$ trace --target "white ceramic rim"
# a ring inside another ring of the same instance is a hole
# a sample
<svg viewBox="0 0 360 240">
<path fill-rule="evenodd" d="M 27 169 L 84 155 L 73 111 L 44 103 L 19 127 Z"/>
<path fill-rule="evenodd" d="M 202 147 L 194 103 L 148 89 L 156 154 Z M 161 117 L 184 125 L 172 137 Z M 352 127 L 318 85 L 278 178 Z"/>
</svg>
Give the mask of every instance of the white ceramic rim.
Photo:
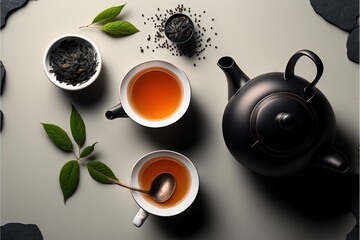
<svg viewBox="0 0 360 240">
<path fill-rule="evenodd" d="M 199 186 L 199 176 L 197 171 L 194 165 L 188 158 L 181 154 L 170 150 L 158 150 L 149 153 L 140 158 L 134 166 L 131 177 L 131 186 L 139 188 L 138 181 L 138 175 L 141 168 L 143 164 L 152 159 L 158 157 L 162 156 L 166 156 L 177 159 L 177 160 L 182 162 L 187 168 L 189 172 L 191 180 L 190 184 L 190 188 L 184 200 L 178 204 L 172 207 L 166 208 L 160 208 L 155 206 L 151 204 L 143 197 L 141 193 L 135 191 L 131 191 L 132 196 L 139 206 L 149 213 L 159 216 L 171 216 L 176 215 L 182 212 L 188 208 L 192 204 L 196 197 L 198 192 Z"/>
<path fill-rule="evenodd" d="M 102 58 L 99 50 L 95 43 L 88 38 L 84 36 L 76 34 L 67 34 L 59 37 L 52 41 L 47 47 L 44 53 L 43 60 L 43 68 L 45 72 L 46 75 L 51 82 L 58 87 L 67 90 L 79 90 L 85 88 L 93 83 L 98 77 L 101 71 L 102 65 Z M 69 85 L 65 83 L 61 83 L 57 80 L 55 75 L 54 74 L 49 72 L 51 68 L 49 64 L 49 59 L 51 50 L 58 46 L 62 41 L 66 40 L 69 39 L 73 39 L 77 41 L 82 41 L 86 42 L 92 46 L 97 55 L 97 59 L 98 63 L 97 69 L 94 75 L 87 81 L 79 85 L 73 86 L 74 85 Z"/>
<path fill-rule="evenodd" d="M 145 62 L 141 63 L 132 68 L 125 76 L 122 81 L 120 85 L 119 91 L 120 99 L 121 104 L 126 113 L 131 119 L 140 124 L 148 127 L 155 128 L 164 127 L 172 124 L 178 120 L 184 115 L 187 110 L 190 103 L 191 95 L 191 87 L 188 78 L 184 72 L 174 65 L 168 62 L 160 60 L 152 60 Z M 127 90 L 131 79 L 140 71 L 147 68 L 156 66 L 162 67 L 174 73 L 178 78 L 181 82 L 183 94 L 182 102 L 176 112 L 169 117 L 164 119 L 158 120 L 152 120 L 146 119 L 141 116 L 134 111 L 131 107 L 127 97 Z"/>
</svg>

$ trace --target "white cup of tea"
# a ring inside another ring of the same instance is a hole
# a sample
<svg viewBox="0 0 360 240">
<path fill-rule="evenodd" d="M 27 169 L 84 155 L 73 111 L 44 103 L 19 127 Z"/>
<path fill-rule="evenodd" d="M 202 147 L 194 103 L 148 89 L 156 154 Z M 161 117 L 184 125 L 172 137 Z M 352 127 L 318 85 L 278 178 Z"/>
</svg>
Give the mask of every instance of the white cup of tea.
<svg viewBox="0 0 360 240">
<path fill-rule="evenodd" d="M 105 115 L 109 120 L 121 117 L 129 117 L 136 122 L 146 127 L 157 128 L 170 125 L 179 120 L 186 112 L 190 103 L 191 93 L 191 87 L 188 79 L 184 72 L 171 63 L 160 60 L 152 60 L 140 64 L 134 67 L 126 74 L 119 87 L 120 103 L 114 107 L 106 111 Z"/>
<path fill-rule="evenodd" d="M 131 191 L 133 198 L 140 207 L 140 209 L 133 219 L 133 224 L 140 228 L 150 214 L 165 217 L 173 216 L 181 213 L 187 209 L 194 201 L 197 195 L 199 187 L 199 175 L 193 163 L 188 158 L 181 154 L 170 150 L 159 150 L 157 151 L 151 152 L 140 158 L 134 166 L 131 175 L 131 186 L 136 188 L 145 189 L 149 189 L 154 178 L 159 174 L 165 172 L 171 173 L 175 177 L 176 185 L 174 192 L 167 201 L 160 203 L 155 201 L 150 195 L 135 191 Z"/>
</svg>

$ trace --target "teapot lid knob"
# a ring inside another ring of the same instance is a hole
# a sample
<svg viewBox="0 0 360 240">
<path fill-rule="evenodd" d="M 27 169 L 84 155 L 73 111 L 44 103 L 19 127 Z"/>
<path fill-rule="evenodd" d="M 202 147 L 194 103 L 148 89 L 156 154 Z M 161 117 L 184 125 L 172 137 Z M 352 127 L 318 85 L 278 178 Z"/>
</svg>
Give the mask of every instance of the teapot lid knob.
<svg viewBox="0 0 360 240">
<path fill-rule="evenodd" d="M 275 120 L 280 128 L 284 129 L 285 130 L 294 128 L 296 124 L 296 119 L 294 114 L 290 113 L 280 113 L 276 116 Z"/>
</svg>

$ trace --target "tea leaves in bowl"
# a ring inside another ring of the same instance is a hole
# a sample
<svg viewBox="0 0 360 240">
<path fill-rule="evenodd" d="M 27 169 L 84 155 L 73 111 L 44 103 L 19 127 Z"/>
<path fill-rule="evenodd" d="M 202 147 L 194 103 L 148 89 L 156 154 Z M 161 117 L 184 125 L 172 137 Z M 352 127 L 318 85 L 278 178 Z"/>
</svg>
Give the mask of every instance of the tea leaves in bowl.
<svg viewBox="0 0 360 240">
<path fill-rule="evenodd" d="M 68 39 L 63 41 L 55 48 L 50 52 L 49 63 L 51 69 L 49 72 L 54 74 L 56 78 L 60 83 L 64 83 L 75 86 L 86 82 L 96 73 L 98 64 L 97 55 L 92 47 L 88 44 L 84 42 L 80 42 L 72 39 Z"/>
</svg>

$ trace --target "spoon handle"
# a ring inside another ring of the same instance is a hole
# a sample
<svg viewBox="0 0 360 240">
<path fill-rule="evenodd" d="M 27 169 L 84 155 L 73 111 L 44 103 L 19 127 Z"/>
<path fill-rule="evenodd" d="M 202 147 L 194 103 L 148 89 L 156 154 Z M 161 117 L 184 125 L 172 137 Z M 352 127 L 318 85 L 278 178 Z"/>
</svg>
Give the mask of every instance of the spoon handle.
<svg viewBox="0 0 360 240">
<path fill-rule="evenodd" d="M 112 182 L 117 185 L 124 187 L 128 189 L 140 192 L 147 194 L 150 194 L 150 191 L 148 190 L 141 189 L 129 186 L 130 185 L 127 185 L 115 180 L 112 181 Z"/>
</svg>

